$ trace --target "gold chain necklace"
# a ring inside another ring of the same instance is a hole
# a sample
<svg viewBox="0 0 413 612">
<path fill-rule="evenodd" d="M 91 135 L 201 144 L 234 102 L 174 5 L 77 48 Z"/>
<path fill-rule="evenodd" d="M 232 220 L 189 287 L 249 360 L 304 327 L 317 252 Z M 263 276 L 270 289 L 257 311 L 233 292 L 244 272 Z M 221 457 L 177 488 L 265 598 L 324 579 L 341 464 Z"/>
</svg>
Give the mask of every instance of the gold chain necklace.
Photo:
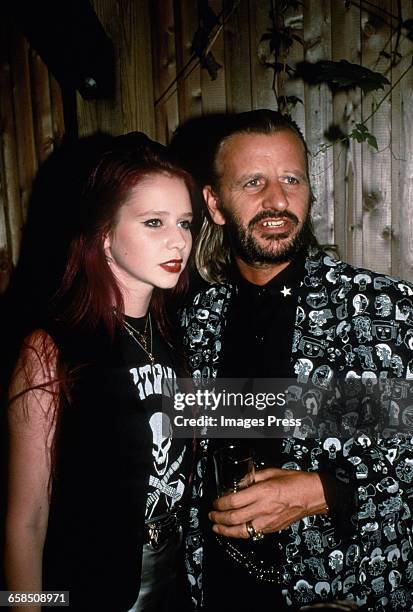
<svg viewBox="0 0 413 612">
<path fill-rule="evenodd" d="M 143 346 L 146 351 L 149 338 L 148 337 L 148 332 L 149 312 L 146 318 L 144 329 L 143 333 L 138 330 L 134 327 L 125 319 L 123 321 L 124 325 L 128 332 L 136 335 L 140 342 Z"/>
<path fill-rule="evenodd" d="M 154 365 L 153 346 L 153 342 L 152 325 L 150 313 L 148 313 L 146 320 L 143 334 L 133 327 L 130 323 L 123 319 L 123 324 L 124 328 L 130 336 L 140 347 L 149 357 L 152 366 Z M 149 334 L 147 333 L 148 328 L 149 326 Z"/>
</svg>

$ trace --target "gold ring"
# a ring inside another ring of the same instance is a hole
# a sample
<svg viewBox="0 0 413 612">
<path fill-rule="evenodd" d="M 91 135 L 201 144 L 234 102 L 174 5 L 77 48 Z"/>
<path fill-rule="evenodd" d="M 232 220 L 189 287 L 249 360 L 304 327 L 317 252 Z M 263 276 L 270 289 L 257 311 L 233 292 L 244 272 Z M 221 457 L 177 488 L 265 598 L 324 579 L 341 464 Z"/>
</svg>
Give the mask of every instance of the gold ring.
<svg viewBox="0 0 413 612">
<path fill-rule="evenodd" d="M 246 529 L 248 533 L 249 538 L 254 541 L 257 541 L 263 539 L 264 535 L 264 533 L 260 530 L 256 531 L 252 524 L 252 521 L 247 521 L 246 524 Z"/>
</svg>

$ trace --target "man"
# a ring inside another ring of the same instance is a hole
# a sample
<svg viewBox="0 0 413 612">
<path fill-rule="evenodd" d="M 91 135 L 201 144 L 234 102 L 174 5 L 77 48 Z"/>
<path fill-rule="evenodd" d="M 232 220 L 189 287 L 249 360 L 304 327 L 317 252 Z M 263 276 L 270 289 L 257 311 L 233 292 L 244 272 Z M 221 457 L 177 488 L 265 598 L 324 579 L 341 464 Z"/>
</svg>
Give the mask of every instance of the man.
<svg viewBox="0 0 413 612">
<path fill-rule="evenodd" d="M 194 377 L 249 378 L 295 378 L 294 393 L 287 406 L 292 415 L 306 405 L 310 426 L 319 436 L 254 441 L 255 450 L 265 469 L 256 472 L 254 485 L 216 500 L 208 514 L 215 537 L 207 536 L 205 567 L 205 599 L 208 610 L 291 609 L 318 601 L 349 598 L 371 610 L 407 610 L 412 604 L 413 556 L 410 544 L 413 489 L 413 454 L 410 431 L 401 431 L 410 425 L 409 387 L 405 384 L 390 402 L 391 378 L 412 378 L 413 287 L 406 282 L 351 267 L 317 248 L 310 221 L 311 194 L 306 145 L 298 128 L 288 117 L 264 109 L 234 116 L 217 145 L 209 184 L 203 188 L 209 214 L 203 225 L 196 253 L 199 272 L 211 285 L 199 293 L 183 313 L 186 346 Z M 212 504 L 211 452 L 219 442 L 200 442 L 204 453 L 197 472 L 205 478 L 204 503 Z M 201 564 L 198 526 L 202 516 L 194 506 L 190 539 L 196 552 L 191 581 L 197 587 L 196 571 Z M 377 387 L 389 413 L 377 416 L 372 389 Z M 195 480 L 194 490 L 201 499 L 202 488 Z M 347 385 L 334 384 L 335 376 Z"/>
</svg>

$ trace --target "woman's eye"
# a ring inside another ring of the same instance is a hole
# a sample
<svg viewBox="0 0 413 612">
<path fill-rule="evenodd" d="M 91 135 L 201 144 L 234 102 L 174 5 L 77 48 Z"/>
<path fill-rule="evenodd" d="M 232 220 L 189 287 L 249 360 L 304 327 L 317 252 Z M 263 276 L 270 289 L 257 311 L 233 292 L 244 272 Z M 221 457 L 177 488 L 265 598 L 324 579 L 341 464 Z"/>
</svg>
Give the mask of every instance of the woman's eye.
<svg viewBox="0 0 413 612">
<path fill-rule="evenodd" d="M 191 230 L 192 226 L 192 222 L 188 220 L 184 220 L 179 223 L 179 224 L 183 229 L 187 230 Z"/>
<path fill-rule="evenodd" d="M 159 227 L 163 224 L 162 223 L 160 219 L 150 219 L 144 222 L 144 224 L 145 226 L 150 227 Z"/>
<path fill-rule="evenodd" d="M 255 187 L 259 186 L 259 179 L 257 178 L 255 178 L 250 180 L 246 183 L 246 187 Z"/>
</svg>

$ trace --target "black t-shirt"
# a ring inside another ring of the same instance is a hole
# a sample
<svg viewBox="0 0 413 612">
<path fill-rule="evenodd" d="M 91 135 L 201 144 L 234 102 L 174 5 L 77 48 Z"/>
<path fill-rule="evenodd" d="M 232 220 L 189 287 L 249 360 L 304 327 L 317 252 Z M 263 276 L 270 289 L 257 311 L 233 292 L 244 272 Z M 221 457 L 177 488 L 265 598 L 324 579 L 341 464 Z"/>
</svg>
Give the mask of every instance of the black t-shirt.
<svg viewBox="0 0 413 612">
<path fill-rule="evenodd" d="M 179 366 L 173 358 L 172 347 L 168 346 L 154 326 L 152 326 L 152 351 L 147 347 L 154 357 L 153 366 L 145 350 L 125 331 L 122 336 L 122 349 L 127 366 L 135 386 L 140 408 L 146 413 L 152 434 L 152 456 L 145 516 L 146 520 L 154 519 L 171 510 L 174 506 L 182 501 L 188 478 L 187 444 L 185 440 L 174 438 L 171 421 L 164 409 L 173 395 Z M 136 318 L 125 316 L 126 323 L 142 333 L 146 323 L 146 317 Z"/>
<path fill-rule="evenodd" d="M 69 372 L 68 395 L 63 397 L 57 425 L 56 457 L 48 527 L 43 558 L 43 577 L 45 590 L 70 590 L 70 604 L 73 610 L 95 608 L 116 612 L 129 609 L 138 596 L 143 544 L 145 540 L 144 521 L 167 512 L 181 499 L 188 482 L 191 454 L 185 440 L 171 440 L 169 436 L 158 437 L 150 425 L 162 423 L 162 392 L 168 394 L 170 378 L 176 376 L 180 362 L 174 363 L 175 352 L 163 341 L 159 333 L 153 328 L 154 367 L 150 366 L 149 356 L 128 336 L 124 329 L 117 329 L 113 340 L 102 327 L 90 332 L 71 330 L 56 325 L 50 332 L 61 351 L 62 360 Z"/>
</svg>

